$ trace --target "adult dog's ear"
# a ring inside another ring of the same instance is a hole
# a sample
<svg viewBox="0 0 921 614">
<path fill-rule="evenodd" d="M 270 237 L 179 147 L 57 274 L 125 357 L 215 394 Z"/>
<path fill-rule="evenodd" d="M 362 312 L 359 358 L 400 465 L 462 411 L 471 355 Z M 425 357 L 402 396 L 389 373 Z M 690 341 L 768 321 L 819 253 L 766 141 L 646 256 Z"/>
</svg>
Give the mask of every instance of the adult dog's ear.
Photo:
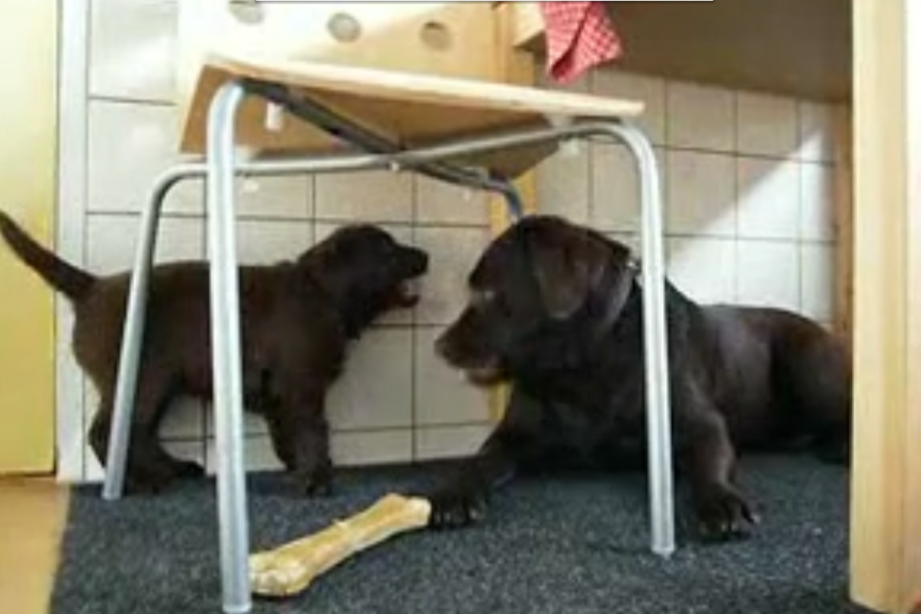
<svg viewBox="0 0 921 614">
<path fill-rule="evenodd" d="M 604 275 L 606 265 L 610 262 L 611 254 L 606 244 L 588 233 L 574 229 L 567 229 L 551 236 L 535 237 L 531 244 L 532 266 L 543 303 L 549 315 L 556 319 L 565 319 L 570 317 L 584 305 L 592 290 L 599 285 Z"/>
</svg>

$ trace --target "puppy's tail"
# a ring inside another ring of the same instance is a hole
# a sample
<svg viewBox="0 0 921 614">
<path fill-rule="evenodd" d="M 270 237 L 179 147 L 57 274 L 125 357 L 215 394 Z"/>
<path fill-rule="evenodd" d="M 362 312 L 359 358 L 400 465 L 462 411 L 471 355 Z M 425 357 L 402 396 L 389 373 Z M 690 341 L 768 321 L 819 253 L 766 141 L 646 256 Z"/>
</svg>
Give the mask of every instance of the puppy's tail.
<svg viewBox="0 0 921 614">
<path fill-rule="evenodd" d="M 15 254 L 26 264 L 35 271 L 49 284 L 72 300 L 79 300 L 88 292 L 97 279 L 88 273 L 75 267 L 61 259 L 38 243 L 30 236 L 4 212 L 0 209 L 0 233 Z"/>
</svg>

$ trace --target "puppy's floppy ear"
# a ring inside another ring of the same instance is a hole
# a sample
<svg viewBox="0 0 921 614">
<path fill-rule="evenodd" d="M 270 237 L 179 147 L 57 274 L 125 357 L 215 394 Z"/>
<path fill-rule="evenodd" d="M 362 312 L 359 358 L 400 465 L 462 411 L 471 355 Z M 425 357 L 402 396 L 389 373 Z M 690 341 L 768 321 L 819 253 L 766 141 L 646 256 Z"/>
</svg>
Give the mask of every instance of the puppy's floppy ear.
<svg viewBox="0 0 921 614">
<path fill-rule="evenodd" d="M 585 302 L 592 290 L 598 286 L 601 281 L 610 258 L 610 253 L 606 245 L 588 233 L 575 230 L 570 230 L 542 240 L 533 240 L 531 246 L 532 266 L 543 303 L 549 315 L 556 319 L 565 319 L 573 315 Z"/>
</svg>

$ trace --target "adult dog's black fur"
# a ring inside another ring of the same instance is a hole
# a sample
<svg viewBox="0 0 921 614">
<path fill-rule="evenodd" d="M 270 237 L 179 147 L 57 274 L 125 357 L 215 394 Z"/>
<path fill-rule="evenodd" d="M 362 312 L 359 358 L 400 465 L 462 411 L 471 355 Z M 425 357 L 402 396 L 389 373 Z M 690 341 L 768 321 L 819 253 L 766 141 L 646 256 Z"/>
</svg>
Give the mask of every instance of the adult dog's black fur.
<svg viewBox="0 0 921 614">
<path fill-rule="evenodd" d="M 332 481 L 324 403 L 326 391 L 343 369 L 347 345 L 377 316 L 388 309 L 414 305 L 417 299 L 409 281 L 425 273 L 429 257 L 419 249 L 398 244 L 389 234 L 372 225 L 355 225 L 342 228 L 295 260 L 270 266 L 245 266 L 240 269 L 244 387 L 247 406 L 265 417 L 277 455 L 307 493 L 327 492 Z M 208 269 L 203 262 L 183 262 L 155 267 L 151 275 L 146 327 L 131 438 L 126 485 L 131 490 L 158 490 L 175 478 L 201 475 L 201 466 L 170 457 L 157 441 L 157 428 L 170 401 L 180 393 L 208 398 L 212 392 Z M 8 216 L 0 212 L 0 232 L 19 257 L 72 302 L 75 314 L 73 348 L 77 361 L 94 383 L 102 399 L 90 432 L 91 444 L 101 464 L 105 462 L 130 274 L 96 277 L 61 260 L 25 234 Z"/>
<path fill-rule="evenodd" d="M 600 234 L 554 217 L 532 216 L 511 227 L 486 250 L 469 277 L 470 304 L 436 343 L 444 358 L 481 386 L 509 379 L 514 387 L 504 418 L 474 457 L 462 462 L 459 475 L 429 496 L 433 503 L 432 527 L 463 526 L 483 514 L 489 491 L 522 469 L 555 467 L 558 462 L 616 468 L 644 466 L 646 425 L 642 339 L 642 294 L 626 247 Z M 806 437 L 823 452 L 846 460 L 850 427 L 850 364 L 844 348 L 820 326 L 791 313 L 768 308 L 700 307 L 669 284 L 667 298 L 673 438 L 677 467 L 688 478 L 696 517 L 706 537 L 727 538 L 745 533 L 755 518 L 752 507 L 733 482 L 737 449 L 764 448 Z"/>
</svg>

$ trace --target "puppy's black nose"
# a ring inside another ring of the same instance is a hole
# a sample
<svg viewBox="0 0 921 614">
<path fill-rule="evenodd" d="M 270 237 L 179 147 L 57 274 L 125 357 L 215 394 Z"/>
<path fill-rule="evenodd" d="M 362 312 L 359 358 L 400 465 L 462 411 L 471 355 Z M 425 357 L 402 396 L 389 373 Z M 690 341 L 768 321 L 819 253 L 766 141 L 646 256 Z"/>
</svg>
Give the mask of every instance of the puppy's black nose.
<svg viewBox="0 0 921 614">
<path fill-rule="evenodd" d="M 420 274 L 428 271 L 429 263 L 429 255 L 425 252 L 416 248 L 412 248 L 412 256 L 415 261 L 415 265 L 414 268 L 419 271 Z"/>
</svg>

